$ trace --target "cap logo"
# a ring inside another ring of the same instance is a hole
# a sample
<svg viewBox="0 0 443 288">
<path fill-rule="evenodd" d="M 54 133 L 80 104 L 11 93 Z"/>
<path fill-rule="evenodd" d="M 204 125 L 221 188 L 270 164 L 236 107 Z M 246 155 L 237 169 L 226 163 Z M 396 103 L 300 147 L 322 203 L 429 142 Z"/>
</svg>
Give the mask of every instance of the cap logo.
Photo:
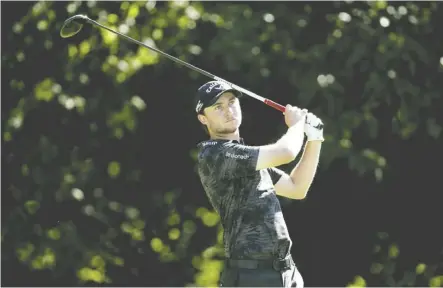
<svg viewBox="0 0 443 288">
<path fill-rule="evenodd" d="M 220 83 L 214 82 L 216 83 L 211 83 L 211 84 L 206 90 L 207 93 L 209 93 L 213 90 L 211 89 L 222 90 L 223 90 L 224 83 Z M 218 87 L 215 86 L 219 85 L 218 86 Z"/>
<path fill-rule="evenodd" d="M 203 105 L 202 101 L 199 100 L 196 107 L 196 112 L 198 113 L 202 107 Z"/>
</svg>

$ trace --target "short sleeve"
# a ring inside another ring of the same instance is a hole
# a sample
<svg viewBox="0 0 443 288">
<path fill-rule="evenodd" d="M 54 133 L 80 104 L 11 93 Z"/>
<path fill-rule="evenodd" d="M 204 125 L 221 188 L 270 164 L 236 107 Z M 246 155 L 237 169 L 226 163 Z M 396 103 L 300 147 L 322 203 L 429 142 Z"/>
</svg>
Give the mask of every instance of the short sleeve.
<svg viewBox="0 0 443 288">
<path fill-rule="evenodd" d="M 286 172 L 284 172 L 284 171 L 274 167 L 270 167 L 272 168 L 268 168 L 268 171 L 271 177 L 273 184 L 275 185 Z"/>
<path fill-rule="evenodd" d="M 216 161 L 214 162 L 215 168 L 220 177 L 225 178 L 230 178 L 243 177 L 252 174 L 256 172 L 256 167 L 258 159 L 259 151 L 259 147 L 249 146 L 237 143 L 227 142 L 220 146 L 216 157 Z"/>
</svg>

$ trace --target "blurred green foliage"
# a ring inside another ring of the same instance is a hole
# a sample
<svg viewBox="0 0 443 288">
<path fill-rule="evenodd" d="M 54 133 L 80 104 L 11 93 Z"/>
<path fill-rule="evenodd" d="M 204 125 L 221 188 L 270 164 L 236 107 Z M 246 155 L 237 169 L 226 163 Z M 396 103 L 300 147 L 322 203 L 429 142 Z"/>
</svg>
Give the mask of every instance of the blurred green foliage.
<svg viewBox="0 0 443 288">
<path fill-rule="evenodd" d="M 321 5 L 307 2 L 292 5 L 280 2 L 258 4 L 240 3 L 128 1 L 119 2 L 76 1 L 60 2 L 41 1 L 28 4 L 23 15 L 13 15 L 13 25 L 3 29 L 2 70 L 8 74 L 2 84 L 8 88 L 2 97 L 8 101 L 2 117 L 3 155 L 16 154 L 8 169 L 8 186 L 2 191 L 13 198 L 2 221 L 2 260 L 16 258 L 32 270 L 48 270 L 59 277 L 74 274 L 78 280 L 75 284 L 94 283 L 114 283 L 109 269 L 129 269 L 135 276 L 138 271 L 126 266 L 135 252 L 152 263 L 182 263 L 185 276 L 170 285 L 217 286 L 223 261 L 222 229 L 218 215 L 209 208 L 188 201 L 187 207 L 177 208 L 181 193 L 179 188 L 160 192 L 150 191 L 149 203 L 134 195 L 139 183 L 148 180 L 140 167 L 131 166 L 122 153 L 96 154 L 111 143 L 129 141 L 143 132 L 140 127 L 144 112 L 153 111 L 153 96 L 149 89 L 141 96 L 136 76 L 142 74 L 171 85 L 165 75 L 166 67 L 178 68 L 152 51 L 134 45 L 107 31 L 87 27 L 73 39 L 60 39 L 58 34 L 64 19 L 78 13 L 87 14 L 90 18 L 186 61 L 221 65 L 231 81 L 279 101 L 292 102 L 315 111 L 326 123 L 326 137 L 320 168 L 326 171 L 337 159 L 345 159 L 350 170 L 361 176 L 371 175 L 372 182 L 383 182 L 391 161 L 382 148 L 385 137 L 398 137 L 404 140 L 423 136 L 441 140 L 441 98 L 443 59 L 441 38 L 435 23 L 442 16 L 443 6 L 437 2 L 333 2 Z M 375 246 L 377 259 L 367 265 L 369 272 L 379 279 L 379 284 L 389 286 L 412 286 L 425 281 L 428 286 L 441 287 L 443 280 L 436 267 L 420 262 L 400 276 L 394 275 L 396 260 L 402 248 L 380 236 L 383 247 Z M 184 82 L 191 83 L 182 90 L 193 91 L 202 81 L 195 72 L 185 70 Z M 357 275 L 342 285 L 359 288 L 373 284 L 363 276 Z M 207 230 L 211 238 L 201 242 L 204 246 L 192 247 L 197 231 Z M 114 184 L 131 197 L 108 192 Z M 265 84 L 273 80 L 282 91 L 273 90 Z M 39 121 L 43 123 L 37 132 L 30 128 Z M 61 220 L 50 217 L 69 213 Z M 59 205 L 60 212 L 47 212 Z M 195 150 L 191 148 L 190 155 L 195 161 Z M 9 12 L 15 6 L 8 2 Z"/>
</svg>

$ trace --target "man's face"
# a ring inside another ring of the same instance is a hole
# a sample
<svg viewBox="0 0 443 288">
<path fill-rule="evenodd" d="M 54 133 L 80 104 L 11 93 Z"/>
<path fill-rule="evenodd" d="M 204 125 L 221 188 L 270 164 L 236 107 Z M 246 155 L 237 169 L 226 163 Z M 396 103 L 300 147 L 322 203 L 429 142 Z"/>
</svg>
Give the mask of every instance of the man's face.
<svg viewBox="0 0 443 288">
<path fill-rule="evenodd" d="M 204 109 L 204 115 L 199 115 L 198 117 L 201 122 L 208 127 L 209 131 L 215 134 L 231 134 L 237 131 L 242 121 L 242 116 L 239 101 L 237 97 L 231 92 L 226 92 L 220 96 L 216 102 L 211 106 Z"/>
</svg>

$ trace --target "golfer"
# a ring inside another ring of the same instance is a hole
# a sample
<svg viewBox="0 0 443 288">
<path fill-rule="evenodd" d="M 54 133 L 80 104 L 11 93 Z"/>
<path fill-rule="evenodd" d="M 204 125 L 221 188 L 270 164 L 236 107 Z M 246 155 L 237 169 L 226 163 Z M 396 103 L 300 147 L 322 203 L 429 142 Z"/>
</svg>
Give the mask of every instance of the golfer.
<svg viewBox="0 0 443 288">
<path fill-rule="evenodd" d="M 289 234 L 277 195 L 293 199 L 305 199 L 316 172 L 323 138 L 323 122 L 311 113 L 290 105 L 286 106 L 284 118 L 288 128 L 285 134 L 275 143 L 262 146 L 248 146 L 240 136 L 239 128 L 242 122 L 242 114 L 239 101 L 242 94 L 223 82 L 211 81 L 200 87 L 197 92 L 196 109 L 198 119 L 209 134 L 209 139 L 198 144 L 198 172 L 201 182 L 209 200 L 215 210 L 220 216 L 224 231 L 223 241 L 226 260 L 220 280 L 220 286 L 233 287 L 304 287 L 303 280 L 291 256 L 292 241 Z M 305 133 L 307 140 L 301 159 L 289 175 L 276 167 L 293 161 L 302 149 Z"/>
</svg>

